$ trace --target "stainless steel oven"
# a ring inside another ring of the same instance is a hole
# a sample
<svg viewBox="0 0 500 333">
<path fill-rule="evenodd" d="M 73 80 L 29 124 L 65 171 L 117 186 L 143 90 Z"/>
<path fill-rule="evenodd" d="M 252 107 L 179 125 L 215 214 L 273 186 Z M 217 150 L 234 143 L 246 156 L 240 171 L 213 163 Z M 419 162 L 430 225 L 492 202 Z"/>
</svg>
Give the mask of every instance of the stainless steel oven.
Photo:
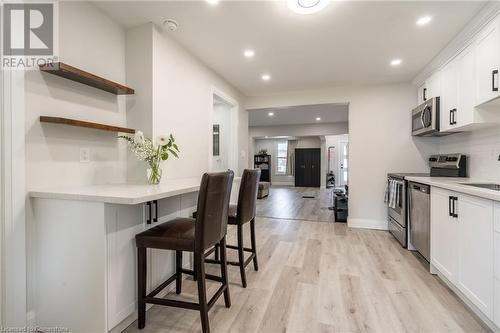
<svg viewBox="0 0 500 333">
<path fill-rule="evenodd" d="M 412 136 L 438 136 L 443 135 L 439 133 L 440 127 L 440 97 L 435 97 L 430 99 L 429 99 L 412 110 Z"/>
<path fill-rule="evenodd" d="M 407 217 L 406 202 L 407 198 L 406 191 L 407 190 L 405 181 L 403 175 L 393 174 L 388 174 L 387 183 L 394 182 L 397 187 L 397 198 L 395 198 L 395 205 L 388 207 L 388 226 L 389 230 L 400 243 L 403 247 L 407 247 Z"/>
</svg>

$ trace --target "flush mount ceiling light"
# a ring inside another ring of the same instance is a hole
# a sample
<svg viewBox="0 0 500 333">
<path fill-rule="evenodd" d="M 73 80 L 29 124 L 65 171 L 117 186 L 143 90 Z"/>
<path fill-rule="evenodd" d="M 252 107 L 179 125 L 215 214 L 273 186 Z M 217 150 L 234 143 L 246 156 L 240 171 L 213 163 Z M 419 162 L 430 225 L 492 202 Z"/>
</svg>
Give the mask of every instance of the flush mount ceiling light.
<svg viewBox="0 0 500 333">
<path fill-rule="evenodd" d="M 315 121 L 321 121 L 321 118 L 319 117 L 314 118 L 317 120 Z"/>
<path fill-rule="evenodd" d="M 243 54 L 246 58 L 252 58 L 255 54 L 255 52 L 253 51 L 254 50 L 248 49 L 244 51 Z"/>
<path fill-rule="evenodd" d="M 206 2 L 207 2 L 211 5 L 216 5 L 218 4 L 220 0 L 206 0 Z"/>
<path fill-rule="evenodd" d="M 268 115 L 269 116 L 271 117 L 274 116 L 274 112 L 269 112 Z"/>
<path fill-rule="evenodd" d="M 330 0 L 287 0 L 287 4 L 289 9 L 296 13 L 301 14 L 307 15 L 308 14 L 312 14 L 320 11 L 325 8 L 328 4 Z"/>
<path fill-rule="evenodd" d="M 390 64 L 393 66 L 398 66 L 402 64 L 402 60 L 400 59 L 393 59 Z"/>
<path fill-rule="evenodd" d="M 430 16 L 424 16 L 420 18 L 419 18 L 416 23 L 419 26 L 423 26 L 429 24 L 432 19 L 432 17 Z"/>
<path fill-rule="evenodd" d="M 268 74 L 264 74 L 261 76 L 262 80 L 267 81 L 269 81 L 271 78 L 272 77 Z"/>
</svg>

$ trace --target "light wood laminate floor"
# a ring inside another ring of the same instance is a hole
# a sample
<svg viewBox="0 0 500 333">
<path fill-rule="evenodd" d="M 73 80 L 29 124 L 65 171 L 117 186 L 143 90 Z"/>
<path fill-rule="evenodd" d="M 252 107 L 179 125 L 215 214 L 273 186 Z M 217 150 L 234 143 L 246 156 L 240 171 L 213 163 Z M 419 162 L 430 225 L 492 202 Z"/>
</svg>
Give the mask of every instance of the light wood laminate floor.
<svg viewBox="0 0 500 333">
<path fill-rule="evenodd" d="M 264 198 L 257 200 L 257 216 L 264 217 L 282 219 L 290 219 L 329 222 L 335 222 L 334 211 L 328 209 L 332 204 L 332 193 L 333 189 L 307 188 L 301 187 L 277 186 L 272 186 L 270 189 L 270 195 Z M 303 198 L 303 196 L 314 196 L 314 198 Z"/>
<path fill-rule="evenodd" d="M 248 287 L 244 290 L 240 285 L 238 267 L 229 267 L 232 308 L 226 309 L 222 296 L 209 313 L 212 332 L 421 332 L 481 332 L 486 331 L 458 298 L 436 277 L 428 273 L 415 256 L 400 247 L 388 232 L 348 228 L 345 224 L 262 218 L 258 218 L 256 230 L 260 270 L 256 273 L 250 264 L 247 269 Z M 198 311 L 155 306 L 147 312 L 146 328 L 140 332 L 199 332 L 201 328 Z M 181 298 L 197 301 L 196 283 L 186 278 Z M 234 228 L 229 228 L 229 243 L 234 244 Z M 208 288 L 210 295 L 214 293 L 218 285 L 210 282 Z M 208 271 L 218 273 L 218 266 L 207 265 Z M 129 333 L 138 331 L 135 323 L 125 331 Z M 229 251 L 230 259 L 235 259 L 235 251 Z M 169 297 L 177 298 L 174 292 Z"/>
</svg>

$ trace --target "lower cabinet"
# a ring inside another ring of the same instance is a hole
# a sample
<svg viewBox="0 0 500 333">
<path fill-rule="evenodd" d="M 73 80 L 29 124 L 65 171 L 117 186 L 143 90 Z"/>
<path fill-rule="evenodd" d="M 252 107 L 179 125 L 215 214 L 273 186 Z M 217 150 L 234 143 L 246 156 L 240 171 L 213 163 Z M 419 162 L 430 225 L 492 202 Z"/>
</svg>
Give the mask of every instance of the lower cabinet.
<svg viewBox="0 0 500 333">
<path fill-rule="evenodd" d="M 494 206 L 493 201 L 433 187 L 431 191 L 431 264 L 465 295 L 469 301 L 473 304 L 485 315 L 493 321 L 494 313 L 494 243 Z"/>
</svg>

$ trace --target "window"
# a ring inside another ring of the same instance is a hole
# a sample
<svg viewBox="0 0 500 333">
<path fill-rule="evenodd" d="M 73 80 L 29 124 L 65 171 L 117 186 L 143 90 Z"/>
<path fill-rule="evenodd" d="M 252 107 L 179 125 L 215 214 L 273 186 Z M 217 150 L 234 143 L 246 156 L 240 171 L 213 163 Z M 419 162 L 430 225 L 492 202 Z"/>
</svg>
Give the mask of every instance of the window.
<svg viewBox="0 0 500 333">
<path fill-rule="evenodd" d="M 288 150 L 288 142 L 286 141 L 276 142 L 276 174 L 279 175 L 283 175 L 287 174 Z"/>
</svg>

